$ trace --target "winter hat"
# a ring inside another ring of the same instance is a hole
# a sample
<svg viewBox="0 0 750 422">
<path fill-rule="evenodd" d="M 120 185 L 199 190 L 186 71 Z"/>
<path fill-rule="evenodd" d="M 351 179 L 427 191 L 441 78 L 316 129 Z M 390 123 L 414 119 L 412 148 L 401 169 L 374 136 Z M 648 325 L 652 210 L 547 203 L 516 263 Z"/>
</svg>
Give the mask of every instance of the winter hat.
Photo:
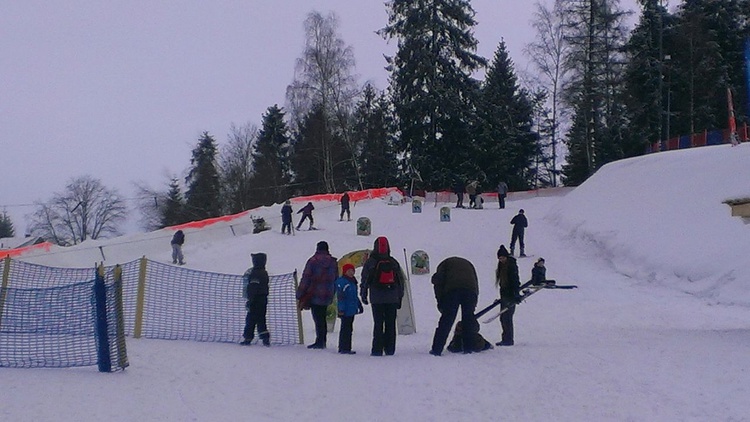
<svg viewBox="0 0 750 422">
<path fill-rule="evenodd" d="M 504 245 L 501 245 L 497 252 L 497 257 L 499 258 L 505 256 L 503 257 L 507 257 L 510 255 L 508 251 Z"/>
<path fill-rule="evenodd" d="M 355 270 L 355 268 L 353 264 L 347 263 L 348 264 L 344 264 L 342 268 L 342 274 L 345 275 L 347 274 L 348 270 Z"/>
<path fill-rule="evenodd" d="M 290 205 L 291 204 L 290 200 L 286 200 L 285 203 L 285 205 Z"/>
<path fill-rule="evenodd" d="M 327 242 L 325 241 L 321 241 L 317 243 L 316 247 L 316 251 L 324 251 L 328 252 L 329 250 L 329 246 Z"/>
<path fill-rule="evenodd" d="M 265 268 L 265 267 L 267 260 L 267 255 L 264 253 L 251 253 L 251 258 L 253 265 L 254 268 Z"/>
<path fill-rule="evenodd" d="M 519 213 L 524 214 L 524 210 L 522 208 L 521 210 L 520 208 Z"/>
</svg>

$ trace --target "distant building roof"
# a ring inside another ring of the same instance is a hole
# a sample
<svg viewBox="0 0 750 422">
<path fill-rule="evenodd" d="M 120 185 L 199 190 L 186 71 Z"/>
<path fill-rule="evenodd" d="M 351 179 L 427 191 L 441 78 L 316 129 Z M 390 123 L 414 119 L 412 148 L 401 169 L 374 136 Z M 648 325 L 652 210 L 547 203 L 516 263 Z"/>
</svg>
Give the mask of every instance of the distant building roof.
<svg viewBox="0 0 750 422">
<path fill-rule="evenodd" d="M 44 242 L 44 239 L 40 237 L 9 237 L 7 238 L 0 238 L 0 250 L 6 250 L 19 248 L 38 244 Z"/>
</svg>

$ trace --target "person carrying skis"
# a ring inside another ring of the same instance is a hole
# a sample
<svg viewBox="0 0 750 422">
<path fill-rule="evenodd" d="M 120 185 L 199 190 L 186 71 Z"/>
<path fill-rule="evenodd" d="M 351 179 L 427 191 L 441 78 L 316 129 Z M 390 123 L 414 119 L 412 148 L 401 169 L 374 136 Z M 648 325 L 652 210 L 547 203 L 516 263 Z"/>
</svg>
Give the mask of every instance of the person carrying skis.
<svg viewBox="0 0 750 422">
<path fill-rule="evenodd" d="M 441 314 L 433 339 L 432 347 L 429 353 L 435 356 L 441 355 L 457 315 L 460 306 L 462 319 L 461 318 L 463 353 L 469 353 L 475 351 L 472 345 L 476 334 L 480 330 L 474 314 L 478 298 L 478 279 L 475 268 L 471 262 L 461 257 L 448 257 L 440 263 L 432 277 L 432 281 L 438 310 Z"/>
<path fill-rule="evenodd" d="M 293 210 L 292 209 L 290 200 L 286 200 L 284 204 L 281 209 L 282 221 L 282 228 L 281 230 L 282 234 L 291 234 L 292 214 Z"/>
<path fill-rule="evenodd" d="M 171 241 L 172 253 L 172 263 L 175 264 L 184 265 L 184 258 L 182 250 L 182 245 L 184 244 L 185 238 L 184 234 L 182 230 L 177 230 L 173 236 Z"/>
<path fill-rule="evenodd" d="M 316 244 L 316 253 L 306 262 L 296 294 L 299 309 L 310 309 L 312 314 L 316 332 L 316 341 L 307 347 L 311 349 L 325 349 L 327 338 L 327 325 L 326 321 L 327 307 L 332 303 L 335 289 L 335 281 L 338 275 L 338 264 L 336 259 L 330 255 L 328 242 L 321 241 Z"/>
<path fill-rule="evenodd" d="M 512 346 L 514 343 L 514 336 L 513 317 L 515 310 L 515 305 L 521 302 L 519 274 L 517 263 L 515 258 L 511 256 L 505 246 L 501 245 L 497 252 L 496 285 L 499 290 L 502 309 L 508 309 L 500 315 L 502 331 L 501 341 L 495 344 L 498 346 Z"/>
<path fill-rule="evenodd" d="M 253 266 L 244 273 L 243 280 L 245 287 L 244 295 L 246 299 L 246 306 L 247 312 L 243 334 L 243 341 L 239 344 L 246 345 L 251 345 L 253 340 L 256 327 L 260 338 L 264 346 L 270 346 L 270 336 L 267 328 L 266 317 L 269 289 L 269 277 L 265 268 L 268 256 L 264 253 L 251 254 L 251 258 Z"/>
<path fill-rule="evenodd" d="M 341 197 L 340 202 L 341 206 L 340 221 L 343 221 L 344 212 L 347 216 L 347 221 L 351 221 L 350 214 L 350 197 L 347 191 Z"/>
<path fill-rule="evenodd" d="M 525 246 L 524 239 L 525 229 L 528 225 L 528 221 L 526 217 L 523 209 L 520 209 L 518 214 L 511 219 L 510 224 L 513 225 L 512 236 L 510 247 L 510 255 L 514 255 L 514 252 L 516 240 L 518 240 L 520 248 L 520 257 L 525 257 Z"/>
<path fill-rule="evenodd" d="M 400 265 L 397 260 L 390 256 L 390 247 L 386 237 L 381 236 L 375 240 L 373 250 L 363 266 L 360 290 L 360 297 L 363 304 L 368 305 L 371 301 L 374 326 L 371 352 L 371 356 L 394 355 L 396 342 L 396 322 L 397 310 L 400 309 L 404 293 L 404 281 Z"/>
<path fill-rule="evenodd" d="M 312 202 L 308 202 L 308 204 L 306 205 L 297 212 L 297 214 L 302 214 L 302 217 L 296 227 L 297 230 L 299 230 L 301 226 L 306 219 L 310 219 L 309 225 L 309 229 L 313 231 L 313 226 L 314 222 L 313 218 L 312 213 L 314 209 Z"/>
<path fill-rule="evenodd" d="M 341 320 L 341 328 L 339 332 L 338 354 L 355 354 L 356 352 L 352 350 L 352 338 L 354 316 L 363 312 L 363 306 L 359 299 L 357 289 L 357 281 L 355 277 L 355 267 L 348 263 L 343 265 L 342 270 L 342 275 L 335 281 L 337 302 L 338 315 Z"/>
</svg>

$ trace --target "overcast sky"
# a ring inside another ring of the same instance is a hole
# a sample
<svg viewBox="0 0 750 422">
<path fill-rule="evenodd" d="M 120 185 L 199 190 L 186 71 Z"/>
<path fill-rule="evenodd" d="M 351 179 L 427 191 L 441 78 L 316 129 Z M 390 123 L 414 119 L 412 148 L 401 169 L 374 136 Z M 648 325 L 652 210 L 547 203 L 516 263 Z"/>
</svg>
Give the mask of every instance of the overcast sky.
<svg viewBox="0 0 750 422">
<path fill-rule="evenodd" d="M 388 23 L 384 0 L 287 0 L 265 1 L 216 0 L 211 1 L 95 0 L 0 0 L 0 209 L 7 209 L 19 236 L 25 231 L 24 215 L 34 211 L 30 204 L 37 200 L 46 201 L 73 177 L 90 174 L 128 198 L 134 198 L 133 182 L 142 181 L 155 188 L 164 188 L 170 174 L 182 177 L 201 132 L 209 131 L 221 145 L 226 141 L 231 124 L 242 125 L 249 122 L 260 125 L 262 115 L 270 105 L 284 106 L 286 86 L 292 81 L 295 61 L 300 56 L 304 44 L 303 21 L 311 10 L 337 13 L 344 43 L 353 46 L 360 83 L 370 80 L 381 90 L 387 83 L 383 55 L 395 52 L 395 42 L 388 43 L 374 32 Z M 480 54 L 490 59 L 503 38 L 520 72 L 526 66 L 522 48 L 534 37 L 529 23 L 534 9 L 532 0 L 472 0 L 478 25 L 475 29 Z M 622 0 L 623 8 L 636 9 L 636 0 Z"/>
</svg>

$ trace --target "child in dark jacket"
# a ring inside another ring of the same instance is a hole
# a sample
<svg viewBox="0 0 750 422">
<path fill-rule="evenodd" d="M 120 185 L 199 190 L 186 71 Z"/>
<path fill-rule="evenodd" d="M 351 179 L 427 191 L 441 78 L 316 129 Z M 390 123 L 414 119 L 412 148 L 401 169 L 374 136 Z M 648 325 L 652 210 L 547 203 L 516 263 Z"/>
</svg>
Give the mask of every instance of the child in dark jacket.
<svg viewBox="0 0 750 422">
<path fill-rule="evenodd" d="M 246 306 L 247 312 L 242 345 L 248 345 L 252 344 L 256 327 L 260 338 L 264 346 L 270 346 L 270 336 L 267 328 L 266 317 L 269 289 L 269 277 L 265 267 L 267 261 L 267 257 L 265 253 L 251 254 L 253 267 L 247 270 L 243 276 L 244 290 L 244 295 L 247 301 Z"/>
<path fill-rule="evenodd" d="M 355 354 L 356 352 L 351 350 L 353 325 L 355 315 L 363 312 L 363 308 L 358 296 L 358 292 L 357 281 L 355 277 L 355 267 L 351 264 L 345 264 L 342 269 L 342 275 L 335 281 L 337 299 L 338 315 L 341 320 L 341 327 L 339 335 L 339 340 L 338 353 L 343 354 Z"/>
</svg>

